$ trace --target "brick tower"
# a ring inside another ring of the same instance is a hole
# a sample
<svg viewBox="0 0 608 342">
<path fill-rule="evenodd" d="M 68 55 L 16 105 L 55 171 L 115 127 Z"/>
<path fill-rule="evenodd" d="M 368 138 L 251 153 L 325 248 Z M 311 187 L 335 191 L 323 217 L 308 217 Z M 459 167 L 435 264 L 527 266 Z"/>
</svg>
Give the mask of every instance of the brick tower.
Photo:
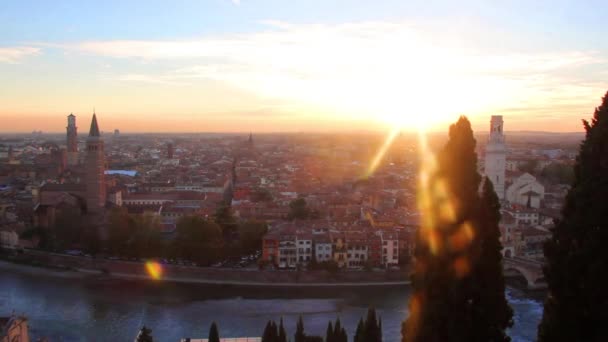
<svg viewBox="0 0 608 342">
<path fill-rule="evenodd" d="M 85 161 L 86 177 L 86 195 L 87 209 L 89 213 L 98 213 L 102 211 L 105 206 L 106 198 L 105 169 L 105 162 L 104 143 L 100 136 L 97 120 L 95 112 L 93 116 L 88 137 L 86 143 L 86 157 Z"/>
<path fill-rule="evenodd" d="M 67 163 L 70 167 L 78 164 L 78 150 L 77 135 L 76 116 L 71 114 L 67 118 L 68 120 L 68 124 L 66 128 L 67 132 Z"/>
</svg>

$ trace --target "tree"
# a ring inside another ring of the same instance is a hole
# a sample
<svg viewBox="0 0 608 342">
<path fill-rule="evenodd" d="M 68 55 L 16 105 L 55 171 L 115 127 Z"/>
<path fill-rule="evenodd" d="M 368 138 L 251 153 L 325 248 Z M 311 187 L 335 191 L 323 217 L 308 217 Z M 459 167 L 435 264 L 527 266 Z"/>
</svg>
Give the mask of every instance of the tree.
<svg viewBox="0 0 608 342">
<path fill-rule="evenodd" d="M 305 342 L 305 338 L 304 327 L 302 319 L 302 317 L 300 316 L 297 323 L 296 332 L 294 336 L 294 342 Z"/>
<path fill-rule="evenodd" d="M 216 223 L 220 226 L 225 240 L 228 241 L 233 240 L 237 232 L 238 224 L 233 214 L 232 209 L 229 205 L 219 205 L 214 215 L 214 219 Z"/>
<path fill-rule="evenodd" d="M 326 341 L 324 342 L 335 342 L 334 335 L 334 333 L 332 323 L 330 320 L 328 323 L 328 326 L 326 332 Z"/>
<path fill-rule="evenodd" d="M 438 155 L 436 164 L 425 160 L 418 198 L 424 219 L 417 234 L 415 271 L 412 276 L 412 286 L 413 292 L 409 304 L 410 315 L 403 324 L 402 333 L 403 341 L 469 341 L 472 335 L 471 312 L 472 308 L 471 281 L 471 270 L 474 265 L 474 244 L 476 218 L 479 201 L 479 191 L 480 177 L 477 171 L 477 156 L 475 150 L 476 143 L 468 119 L 463 116 L 449 128 L 449 139 Z"/>
<path fill-rule="evenodd" d="M 369 307 L 365 321 L 361 319 L 357 327 L 354 339 L 355 342 L 382 342 L 382 337 L 381 324 L 379 319 L 377 319 L 375 309 Z"/>
<path fill-rule="evenodd" d="M 279 341 L 279 334 L 277 326 L 275 322 L 273 321 L 268 321 L 263 334 L 262 337 L 262 342 L 275 342 Z"/>
<path fill-rule="evenodd" d="M 151 335 L 152 331 L 152 330 L 148 328 L 144 325 L 140 330 L 136 338 L 136 342 L 153 342 L 153 336 Z"/>
<path fill-rule="evenodd" d="M 292 220 L 295 219 L 308 219 L 311 213 L 304 198 L 301 197 L 297 199 L 290 202 L 289 207 L 288 219 Z"/>
<path fill-rule="evenodd" d="M 354 338 L 354 342 L 366 342 L 365 337 L 364 326 L 363 319 L 360 319 L 360 320 L 357 326 Z"/>
<path fill-rule="evenodd" d="M 525 162 L 518 166 L 519 171 L 528 173 L 533 174 L 537 172 L 539 165 L 539 164 L 538 160 L 534 159 Z"/>
<path fill-rule="evenodd" d="M 84 236 L 84 230 L 88 225 L 84 224 L 83 217 L 79 208 L 67 205 L 63 205 L 56 210 L 58 211 L 52 230 L 55 237 L 55 244 L 54 249 L 63 250 L 72 248 L 81 242 Z"/>
<path fill-rule="evenodd" d="M 108 215 L 107 235 L 106 244 L 109 253 L 113 255 L 126 255 L 128 247 L 127 243 L 130 238 L 131 233 L 130 226 L 130 218 L 126 208 L 120 207 L 116 207 L 111 209 Z"/>
<path fill-rule="evenodd" d="M 262 244 L 263 236 L 267 233 L 268 229 L 266 223 L 262 222 L 248 221 L 240 224 L 238 229 L 239 235 L 239 240 L 242 254 L 250 253 L 256 250 L 260 250 L 262 248 Z"/>
<path fill-rule="evenodd" d="M 540 174 L 541 177 L 553 183 L 564 184 L 571 184 L 574 179 L 574 171 L 572 166 L 559 163 L 551 163 L 543 168 Z"/>
<path fill-rule="evenodd" d="M 198 216 L 185 216 L 178 221 L 177 228 L 177 235 L 174 241 L 173 246 L 177 256 L 189 260 L 195 261 L 204 265 L 208 265 L 217 259 L 220 253 L 222 246 L 222 239 L 221 228 L 213 222 L 209 222 Z"/>
<path fill-rule="evenodd" d="M 129 218 L 129 224 L 130 238 L 127 244 L 128 247 L 127 254 L 133 257 L 141 258 L 148 257 L 158 257 L 160 252 L 162 251 L 162 239 L 160 231 L 160 221 L 156 215 L 146 213 L 142 215 L 134 215 Z"/>
<path fill-rule="evenodd" d="M 281 317 L 278 331 L 278 341 L 281 342 L 287 342 L 287 337 L 286 332 L 284 328 L 283 321 L 283 320 Z"/>
<path fill-rule="evenodd" d="M 562 219 L 555 222 L 552 238 L 546 242 L 544 251 L 546 258 L 544 272 L 548 287 L 548 294 L 545 303 L 543 317 L 539 326 L 538 342 L 555 341 L 608 341 L 608 331 L 604 325 L 608 320 L 608 291 L 608 250 L 606 246 L 608 242 L 608 202 L 606 198 L 608 191 L 608 92 L 600 106 L 596 108 L 591 122 L 582 121 L 587 134 L 581 145 L 574 169 L 574 180 L 565 201 L 562 211 Z"/>
<path fill-rule="evenodd" d="M 477 261 L 473 271 L 473 290 L 472 332 L 473 336 L 470 341 L 510 341 L 510 337 L 506 333 L 506 329 L 512 326 L 513 311 L 510 307 L 505 296 L 505 282 L 503 272 L 499 224 L 500 218 L 500 204 L 491 181 L 486 177 L 483 183 L 477 228 L 478 254 Z"/>
<path fill-rule="evenodd" d="M 213 321 L 210 327 L 208 339 L 208 342 L 220 342 L 220 340 L 218 328 L 216 323 L 214 322 Z"/>
</svg>

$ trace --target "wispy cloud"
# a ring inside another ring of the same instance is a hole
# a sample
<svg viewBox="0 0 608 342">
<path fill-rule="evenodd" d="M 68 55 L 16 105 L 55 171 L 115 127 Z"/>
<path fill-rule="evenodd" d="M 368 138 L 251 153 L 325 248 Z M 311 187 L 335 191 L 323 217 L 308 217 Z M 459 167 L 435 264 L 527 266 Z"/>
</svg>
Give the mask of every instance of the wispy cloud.
<svg viewBox="0 0 608 342">
<path fill-rule="evenodd" d="M 36 47 L 22 46 L 18 46 L 16 47 L 0 47 L 0 63 L 17 63 L 24 58 L 30 56 L 39 54 L 41 51 L 41 49 Z"/>
<path fill-rule="evenodd" d="M 154 75 L 124 75 L 121 80 L 145 82 L 175 82 L 199 78 L 219 81 L 264 97 L 292 100 L 354 115 L 399 115 L 406 110 L 440 117 L 458 112 L 475 113 L 508 107 L 514 101 L 533 104 L 550 101 L 559 102 L 574 101 L 573 91 L 578 95 L 589 95 L 608 85 L 604 82 L 589 83 L 579 69 L 591 67 L 606 66 L 606 58 L 593 51 L 516 51 L 506 54 L 492 52 L 480 46 L 457 46 L 433 32 L 427 32 L 415 25 L 399 22 L 364 22 L 333 25 L 323 24 L 302 25 L 270 20 L 259 22 L 265 26 L 261 31 L 241 34 L 220 35 L 184 40 L 132 40 L 88 41 L 62 47 L 78 52 L 116 58 L 129 58 L 154 61 L 164 64 L 166 69 L 174 65 L 173 72 Z"/>
</svg>

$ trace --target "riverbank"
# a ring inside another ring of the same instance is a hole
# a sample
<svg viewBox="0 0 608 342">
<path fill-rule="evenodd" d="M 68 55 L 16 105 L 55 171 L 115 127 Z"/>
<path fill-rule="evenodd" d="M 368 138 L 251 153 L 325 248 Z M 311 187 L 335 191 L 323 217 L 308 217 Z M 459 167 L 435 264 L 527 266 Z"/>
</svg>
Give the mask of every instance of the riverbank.
<svg viewBox="0 0 608 342">
<path fill-rule="evenodd" d="M 334 287 L 390 287 L 405 286 L 410 284 L 408 272 L 402 271 L 341 271 L 334 273 L 323 271 L 278 271 L 251 269 L 228 269 L 167 265 L 162 265 L 162 276 L 158 279 L 154 279 L 147 274 L 144 263 L 77 257 L 29 250 L 27 253 L 13 256 L 0 263 L 0 268 L 7 269 L 23 268 L 30 272 L 59 277 L 114 279 L 149 281 L 157 281 L 190 284 L 246 286 L 257 287 L 321 288 Z"/>
</svg>

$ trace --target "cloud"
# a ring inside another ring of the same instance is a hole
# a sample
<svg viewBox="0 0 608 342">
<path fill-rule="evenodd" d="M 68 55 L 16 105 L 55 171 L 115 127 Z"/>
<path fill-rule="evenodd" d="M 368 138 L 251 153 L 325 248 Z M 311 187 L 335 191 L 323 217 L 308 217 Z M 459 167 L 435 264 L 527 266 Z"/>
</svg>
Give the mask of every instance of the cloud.
<svg viewBox="0 0 608 342">
<path fill-rule="evenodd" d="M 241 2 L 240 1 L 240 0 L 231 0 L 231 1 L 233 4 L 238 6 L 238 4 L 239 6 Z"/>
<path fill-rule="evenodd" d="M 36 47 L 22 46 L 18 47 L 0 47 L 0 63 L 17 63 L 24 58 L 34 55 L 38 55 L 42 49 Z"/>
<path fill-rule="evenodd" d="M 184 40 L 125 40 L 91 41 L 62 46 L 73 51 L 115 58 L 155 61 L 174 71 L 156 75 L 125 75 L 122 81 L 157 82 L 179 82 L 187 80 L 206 79 L 219 81 L 263 97 L 281 99 L 318 107 L 331 111 L 348 113 L 349 117 L 377 115 L 395 117 L 407 110 L 413 112 L 412 120 L 422 112 L 440 119 L 455 112 L 480 113 L 511 106 L 513 101 L 535 105 L 546 102 L 569 102 L 577 100 L 573 94 L 587 96 L 608 85 L 604 82 L 590 84 L 581 69 L 606 66 L 606 58 L 593 51 L 515 51 L 507 54 L 491 51 L 483 46 L 467 45 L 454 46 L 451 38 L 406 22 L 364 22 L 337 24 L 294 24 L 272 20 L 260 21 L 264 28 L 256 32 L 220 35 Z"/>
</svg>

